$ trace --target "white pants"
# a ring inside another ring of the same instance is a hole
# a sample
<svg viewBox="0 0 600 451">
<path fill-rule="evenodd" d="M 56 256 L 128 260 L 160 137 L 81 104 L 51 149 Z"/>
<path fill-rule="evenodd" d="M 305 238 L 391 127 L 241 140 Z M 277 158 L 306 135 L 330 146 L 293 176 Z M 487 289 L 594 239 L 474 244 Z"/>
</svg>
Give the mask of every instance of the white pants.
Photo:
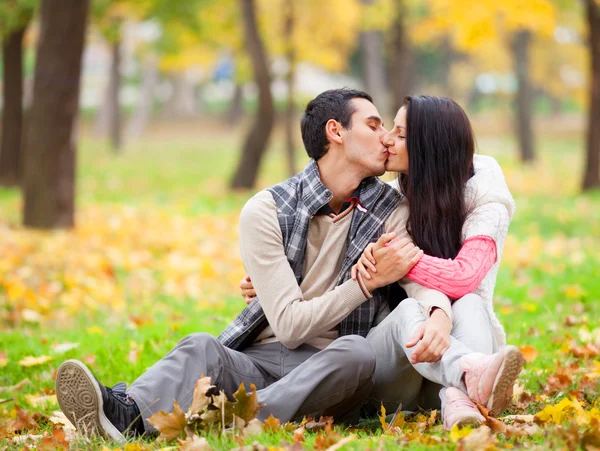
<svg viewBox="0 0 600 451">
<path fill-rule="evenodd" d="M 497 352 L 498 348 L 491 322 L 483 301 L 478 295 L 470 294 L 454 302 L 452 307 L 454 319 L 450 346 L 439 361 L 432 363 L 420 363 L 413 366 L 410 362 L 410 357 L 414 348 L 410 349 L 404 345 L 426 319 L 418 302 L 411 298 L 405 299 L 378 325 L 371 330 L 367 338 L 376 355 L 376 369 L 374 379 L 374 385 L 367 407 L 367 411 L 370 415 L 378 411 L 382 402 L 387 412 L 394 412 L 401 403 L 403 410 L 414 410 L 419 406 L 425 408 L 441 408 L 444 403 L 443 388 L 452 386 L 466 391 L 463 380 L 463 372 L 459 367 L 458 362 L 461 357 L 472 352 L 480 352 L 486 354 Z"/>
</svg>

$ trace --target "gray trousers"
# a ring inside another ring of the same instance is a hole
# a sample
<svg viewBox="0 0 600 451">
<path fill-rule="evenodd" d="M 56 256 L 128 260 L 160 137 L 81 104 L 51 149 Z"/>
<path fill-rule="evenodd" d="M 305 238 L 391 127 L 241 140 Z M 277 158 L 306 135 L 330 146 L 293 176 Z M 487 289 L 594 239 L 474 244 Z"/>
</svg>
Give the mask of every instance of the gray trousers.
<svg viewBox="0 0 600 451">
<path fill-rule="evenodd" d="M 227 348 L 208 333 L 195 333 L 184 338 L 167 355 L 152 366 L 130 386 L 127 392 L 134 398 L 142 414 L 147 432 L 156 431 L 147 421 L 150 416 L 161 410 L 168 412 L 172 411 L 174 399 L 185 412 L 191 403 L 196 382 L 202 375 L 211 377 L 212 383 L 230 398 L 243 381 L 248 391 L 251 383 L 256 386 L 259 402 L 266 405 L 260 412 L 259 419 L 264 420 L 271 414 L 283 423 L 310 415 L 317 418 L 321 415 L 333 416 L 338 423 L 352 423 L 358 420 L 359 413 L 372 388 L 375 368 L 375 355 L 366 339 L 355 335 L 340 337 L 322 351 L 309 345 L 304 345 L 292 350 L 279 343 L 255 345 L 240 352 Z"/>
<path fill-rule="evenodd" d="M 403 410 L 415 410 L 417 406 L 425 408 L 443 408 L 445 387 L 456 387 L 466 391 L 463 380 L 463 371 L 459 369 L 458 360 L 467 353 L 478 352 L 489 354 L 496 352 L 498 348 L 489 316 L 485 308 L 483 300 L 477 295 L 469 294 L 453 303 L 453 325 L 450 348 L 445 352 L 439 361 L 432 363 L 420 363 L 413 366 L 410 362 L 413 348 L 406 348 L 405 344 L 426 319 L 417 300 L 409 298 L 404 300 L 378 325 L 371 330 L 367 338 L 376 355 L 376 368 L 373 389 L 366 407 L 367 414 L 372 414 L 379 410 L 382 402 L 387 412 L 394 412 L 401 403 Z"/>
</svg>

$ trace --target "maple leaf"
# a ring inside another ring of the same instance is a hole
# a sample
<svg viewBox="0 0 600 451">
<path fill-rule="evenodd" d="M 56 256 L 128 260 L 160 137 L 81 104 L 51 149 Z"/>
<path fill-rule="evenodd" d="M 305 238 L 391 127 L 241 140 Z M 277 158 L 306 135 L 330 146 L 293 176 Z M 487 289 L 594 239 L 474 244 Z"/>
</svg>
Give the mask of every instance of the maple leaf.
<svg viewBox="0 0 600 451">
<path fill-rule="evenodd" d="M 57 428 L 59 429 L 54 430 L 51 436 L 43 437 L 41 442 L 38 446 L 37 449 L 45 451 L 56 451 L 60 450 L 69 451 L 69 442 L 66 437 L 65 431 L 61 428 Z"/>
<path fill-rule="evenodd" d="M 244 383 L 242 382 L 237 390 L 233 395 L 237 402 L 233 406 L 233 413 L 247 423 L 248 422 L 256 417 L 261 408 L 259 404 L 255 385 L 251 384 L 252 393 L 248 394 L 245 389 Z"/>
<path fill-rule="evenodd" d="M 166 413 L 163 411 L 153 414 L 147 421 L 160 432 L 159 440 L 166 441 L 170 441 L 182 435 L 187 424 L 187 420 L 183 411 L 180 407 L 176 400 L 174 403 L 174 407 L 172 413 Z"/>
<path fill-rule="evenodd" d="M 198 414 L 206 410 L 211 403 L 213 399 L 206 394 L 214 387 L 211 383 L 211 377 L 202 377 L 196 381 L 192 402 L 188 410 L 188 417 L 194 415 Z"/>
<path fill-rule="evenodd" d="M 263 432 L 276 432 L 279 430 L 280 426 L 280 420 L 276 418 L 271 414 L 265 421 L 263 425 Z"/>
<path fill-rule="evenodd" d="M 383 431 L 384 431 L 388 430 L 389 426 L 389 425 L 386 420 L 386 410 L 382 402 L 378 417 Z"/>
<path fill-rule="evenodd" d="M 39 426 L 35 419 L 30 416 L 28 412 L 22 409 L 15 403 L 15 409 L 16 419 L 8 423 L 7 431 L 17 432 L 21 432 L 26 430 L 37 429 Z"/>
</svg>

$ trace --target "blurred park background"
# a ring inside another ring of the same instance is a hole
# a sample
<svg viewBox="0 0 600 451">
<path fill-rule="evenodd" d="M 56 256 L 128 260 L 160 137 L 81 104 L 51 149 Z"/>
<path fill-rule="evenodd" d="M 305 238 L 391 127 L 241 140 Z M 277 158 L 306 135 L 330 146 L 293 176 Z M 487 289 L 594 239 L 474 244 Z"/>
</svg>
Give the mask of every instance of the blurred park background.
<svg viewBox="0 0 600 451">
<path fill-rule="evenodd" d="M 299 119 L 306 102 L 326 89 L 348 86 L 368 90 L 388 124 L 408 93 L 450 96 L 465 108 L 474 125 L 479 152 L 498 159 L 517 202 L 496 290 L 495 306 L 507 329 L 509 341 L 526 351 L 528 364 L 519 384 L 531 397 L 518 408 L 532 414 L 570 394 L 589 412 L 597 398 L 600 358 L 600 2 L 596 0 L 325 0 L 0 0 L 1 75 L 0 208 L 0 388 L 30 381 L 11 395 L 33 410 L 52 410 L 53 372 L 65 357 L 83 358 L 103 382 L 130 381 L 186 334 L 202 330 L 217 334 L 243 306 L 237 285 L 244 272 L 239 256 L 237 222 L 240 208 L 253 193 L 302 169 L 307 160 L 300 140 Z M 0 417 L 12 415 L 10 406 L 0 404 Z"/>
</svg>

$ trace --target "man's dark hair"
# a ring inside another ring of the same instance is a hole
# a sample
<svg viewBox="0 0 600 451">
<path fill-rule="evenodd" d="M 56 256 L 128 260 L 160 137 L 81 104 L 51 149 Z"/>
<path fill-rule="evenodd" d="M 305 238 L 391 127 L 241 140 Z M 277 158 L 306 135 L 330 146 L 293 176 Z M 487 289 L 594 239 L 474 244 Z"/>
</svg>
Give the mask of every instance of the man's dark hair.
<svg viewBox="0 0 600 451">
<path fill-rule="evenodd" d="M 329 143 L 326 136 L 325 126 L 330 119 L 336 120 L 346 129 L 350 129 L 352 125 L 352 116 L 357 108 L 352 104 L 351 100 L 357 98 L 362 98 L 367 100 L 372 103 L 373 101 L 370 95 L 362 91 L 347 89 L 341 89 L 329 90 L 322 93 L 308 103 L 301 121 L 301 132 L 305 148 L 309 157 L 318 160 L 327 153 L 329 147 Z"/>
</svg>

